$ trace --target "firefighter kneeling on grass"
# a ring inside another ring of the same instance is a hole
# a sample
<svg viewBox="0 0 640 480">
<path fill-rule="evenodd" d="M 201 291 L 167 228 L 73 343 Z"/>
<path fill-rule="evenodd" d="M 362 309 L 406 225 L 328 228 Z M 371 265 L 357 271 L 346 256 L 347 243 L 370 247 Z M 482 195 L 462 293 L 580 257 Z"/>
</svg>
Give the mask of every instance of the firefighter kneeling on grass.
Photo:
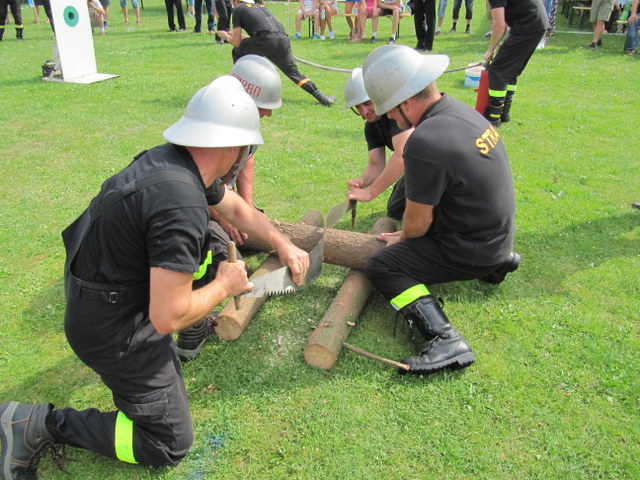
<svg viewBox="0 0 640 480">
<path fill-rule="evenodd" d="M 193 429 L 186 390 L 171 333 L 195 324 L 226 298 L 252 289 L 242 261 L 220 263 L 214 277 L 210 267 L 213 262 L 208 225 L 210 205 L 239 229 L 268 242 L 291 271 L 295 282 L 301 285 L 309 265 L 308 254 L 296 247 L 262 214 L 216 180 L 227 175 L 246 154 L 246 145 L 262 144 L 257 105 L 233 76 L 222 76 L 194 94 L 182 118 L 163 133 L 167 143 L 139 154 L 129 166 L 106 181 L 84 214 L 63 232 L 67 254 L 65 266 L 65 334 L 77 356 L 98 374 L 111 392 L 117 411 L 58 409 L 47 403 L 36 405 L 8 401 L 0 406 L 0 434 L 2 442 L 0 473 L 1 479 L 35 479 L 39 459 L 49 450 L 59 465 L 61 444 L 83 448 L 121 461 L 156 466 L 177 464 L 185 457 L 193 441 Z"/>
<path fill-rule="evenodd" d="M 512 251 L 514 231 L 514 189 L 509 165 L 502 141 L 488 121 L 470 107 L 438 91 L 435 81 L 447 68 L 449 61 L 447 55 L 423 55 L 408 47 L 393 45 L 376 49 L 366 57 L 363 69 L 365 87 L 378 115 L 386 114 L 402 128 L 416 127 L 404 148 L 406 203 L 402 231 L 377 236 L 388 245 L 370 259 L 366 267 L 366 275 L 394 308 L 402 313 L 411 327 L 417 329 L 427 342 L 416 355 L 402 360 L 411 367 L 411 373 L 426 374 L 445 368 L 463 368 L 475 362 L 475 355 L 461 334 L 452 326 L 436 298 L 429 293 L 428 284 L 477 279 L 499 284 L 507 274 L 517 269 L 520 257 Z"/>
</svg>

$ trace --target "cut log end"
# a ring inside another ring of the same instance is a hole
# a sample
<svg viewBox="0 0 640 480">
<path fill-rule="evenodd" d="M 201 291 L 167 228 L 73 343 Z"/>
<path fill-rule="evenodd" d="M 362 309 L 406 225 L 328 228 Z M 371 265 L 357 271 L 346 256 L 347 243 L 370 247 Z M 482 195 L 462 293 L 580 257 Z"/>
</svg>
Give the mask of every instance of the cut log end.
<svg viewBox="0 0 640 480">
<path fill-rule="evenodd" d="M 216 333 L 222 340 L 232 341 L 237 339 L 241 334 L 243 330 L 242 326 L 238 324 L 234 317 L 229 315 L 225 315 L 221 312 L 216 319 L 218 325 L 214 328 Z"/>
<path fill-rule="evenodd" d="M 322 345 L 317 344 L 315 345 L 307 345 L 304 352 L 304 359 L 307 364 L 316 368 L 326 370 L 330 370 L 335 365 L 336 359 L 335 352 L 333 352 Z"/>
</svg>

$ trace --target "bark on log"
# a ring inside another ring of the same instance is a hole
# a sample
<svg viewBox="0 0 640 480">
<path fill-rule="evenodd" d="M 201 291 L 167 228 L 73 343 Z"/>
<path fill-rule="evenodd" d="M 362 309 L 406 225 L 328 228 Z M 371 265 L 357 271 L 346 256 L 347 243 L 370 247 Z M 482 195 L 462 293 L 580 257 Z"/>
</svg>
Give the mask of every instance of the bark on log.
<svg viewBox="0 0 640 480">
<path fill-rule="evenodd" d="M 384 243 L 375 239 L 375 235 L 334 229 L 326 229 L 325 240 L 324 259 L 325 263 L 363 270 L 369 258 L 386 246 Z M 282 222 L 274 222 L 274 225 L 296 245 L 300 248 L 309 251 L 315 246 L 322 232 L 321 228 L 308 225 Z M 269 252 L 272 248 L 266 243 L 254 238 L 250 238 L 245 241 L 243 248 L 256 251 Z M 391 231 L 395 231 L 395 222 L 387 220 L 394 223 Z"/>
<path fill-rule="evenodd" d="M 216 334 L 221 338 L 225 340 L 236 340 L 240 336 L 255 314 L 266 301 L 267 297 L 259 297 L 255 298 L 247 297 L 241 297 L 242 301 L 239 309 L 236 309 L 233 302 L 229 302 L 222 310 L 216 319 L 217 325 L 215 329 Z M 275 270 L 282 266 L 277 255 L 270 255 L 251 276 L 250 279 L 255 278 Z M 319 212 L 313 210 L 308 212 L 301 220 L 303 226 L 315 225 L 319 226 L 323 223 L 322 216 Z"/>
<path fill-rule="evenodd" d="M 334 366 L 344 343 L 363 308 L 372 291 L 372 285 L 362 271 L 351 269 L 347 275 L 341 287 L 329 308 L 315 330 L 310 337 L 304 351 L 304 357 L 307 364 L 320 369 L 329 370 Z M 395 230 L 395 222 L 389 218 L 381 218 L 373 227 L 374 233 L 390 232 Z"/>
</svg>

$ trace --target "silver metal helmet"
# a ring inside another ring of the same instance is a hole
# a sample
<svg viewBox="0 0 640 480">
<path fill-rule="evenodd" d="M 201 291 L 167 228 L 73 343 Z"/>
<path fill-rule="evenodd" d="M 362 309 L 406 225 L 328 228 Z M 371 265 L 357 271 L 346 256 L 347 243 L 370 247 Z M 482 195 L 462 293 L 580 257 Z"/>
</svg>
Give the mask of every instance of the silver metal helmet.
<svg viewBox="0 0 640 480">
<path fill-rule="evenodd" d="M 171 143 L 184 146 L 199 147 L 225 147 L 264 144 L 260 131 L 260 123 L 258 110 L 254 101 L 244 90 L 241 84 L 236 78 L 226 75 L 218 78 L 198 91 L 189 102 L 183 116 L 175 123 L 164 131 L 163 138 Z"/>
<path fill-rule="evenodd" d="M 399 45 L 386 45 L 376 49 L 366 57 L 363 68 L 363 74 L 365 89 L 374 104 L 376 114 L 380 115 L 384 114 L 421 91 L 438 78 L 446 69 L 449 64 L 448 56 L 441 54 L 428 54 L 424 55 L 407 46 Z"/>
<path fill-rule="evenodd" d="M 344 90 L 345 108 L 351 108 L 370 100 L 364 85 L 363 76 L 361 67 L 356 67 L 351 73 L 350 77 L 345 84 Z"/>
<path fill-rule="evenodd" d="M 281 95 L 282 83 L 281 79 L 274 65 L 267 58 L 260 56 L 251 54 L 241 57 L 234 65 L 230 74 L 239 80 L 247 93 L 252 96 L 257 106 L 260 108 L 272 110 L 280 108 L 282 105 Z"/>
</svg>

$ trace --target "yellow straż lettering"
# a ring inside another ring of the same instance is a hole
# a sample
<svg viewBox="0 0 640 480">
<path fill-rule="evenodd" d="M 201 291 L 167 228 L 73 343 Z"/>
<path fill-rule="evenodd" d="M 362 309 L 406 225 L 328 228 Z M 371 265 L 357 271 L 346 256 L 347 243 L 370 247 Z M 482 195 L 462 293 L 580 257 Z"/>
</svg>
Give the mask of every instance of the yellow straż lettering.
<svg viewBox="0 0 640 480">
<path fill-rule="evenodd" d="M 482 143 L 482 138 L 477 138 L 476 141 L 476 145 L 479 149 L 481 154 L 487 154 L 489 151 L 489 147 L 483 141 Z"/>
<path fill-rule="evenodd" d="M 500 139 L 499 132 L 491 124 L 481 136 L 476 139 L 476 145 L 480 151 L 481 154 L 488 154 L 498 143 Z"/>
</svg>

